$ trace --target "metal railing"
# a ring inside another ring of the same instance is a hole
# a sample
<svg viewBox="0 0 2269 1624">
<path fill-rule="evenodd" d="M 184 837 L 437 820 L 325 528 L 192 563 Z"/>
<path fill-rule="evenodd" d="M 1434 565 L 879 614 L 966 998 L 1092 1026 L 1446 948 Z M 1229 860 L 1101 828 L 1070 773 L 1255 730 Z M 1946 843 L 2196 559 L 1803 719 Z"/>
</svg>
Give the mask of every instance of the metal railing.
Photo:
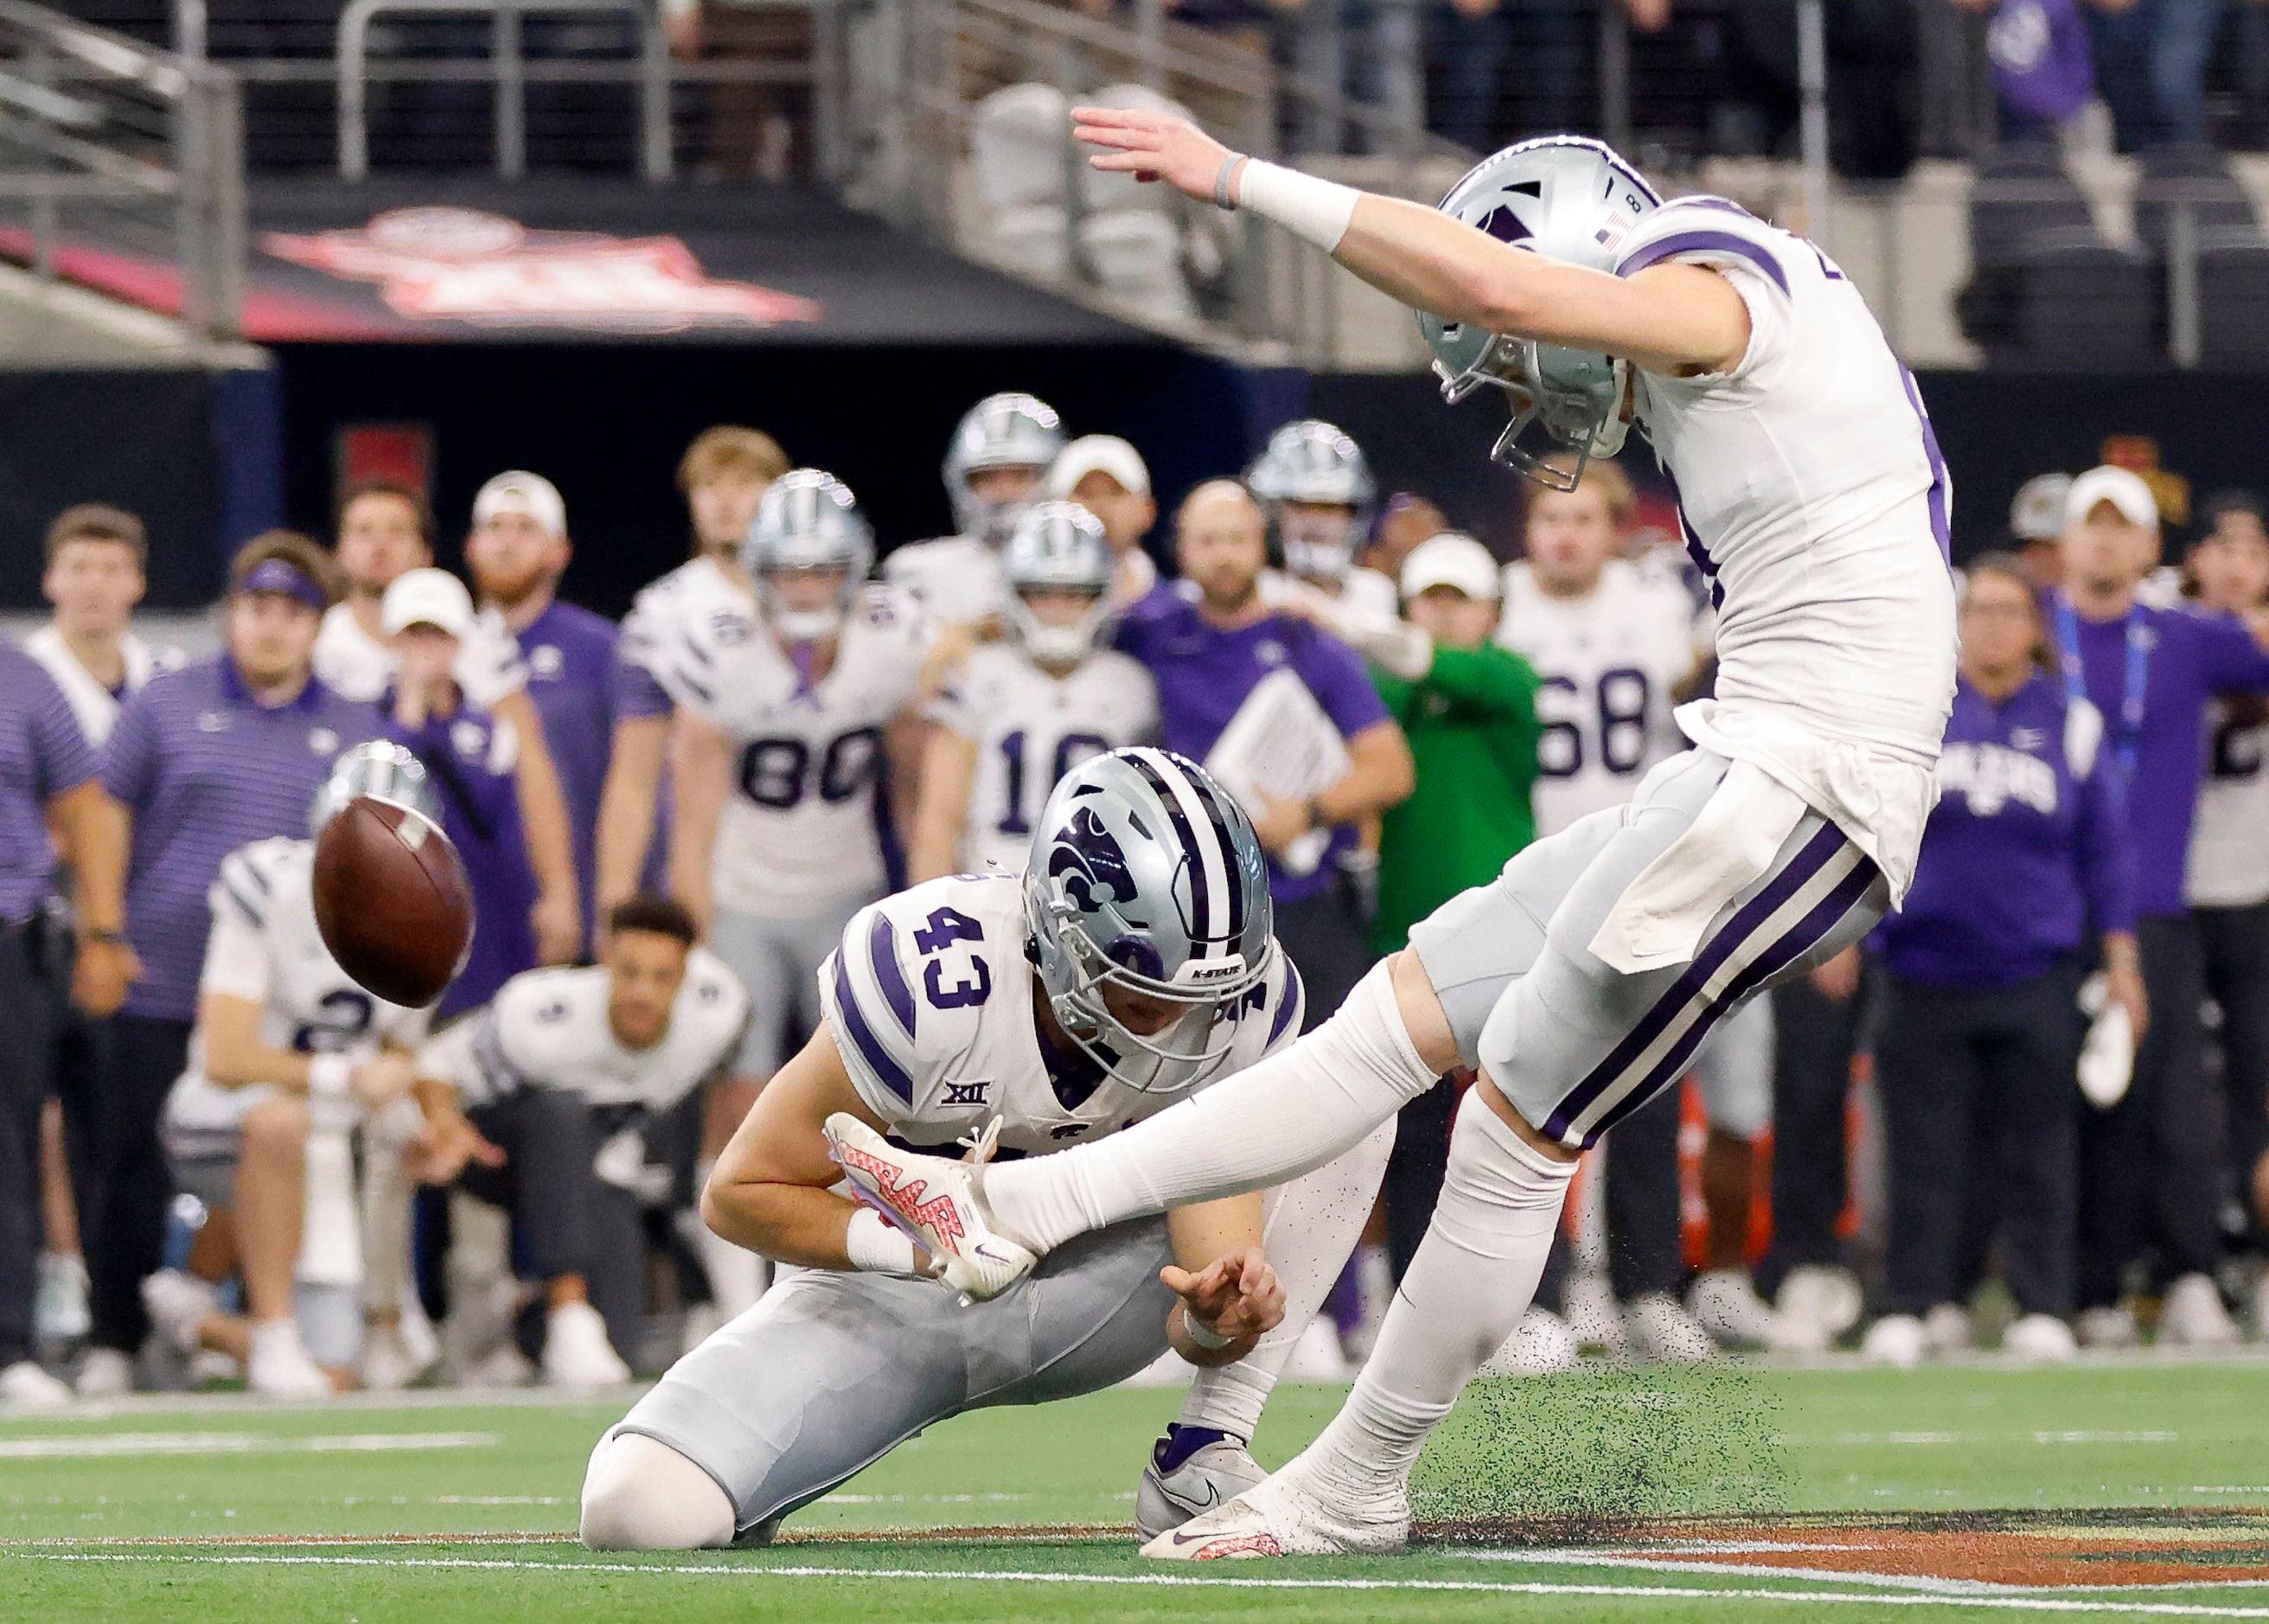
<svg viewBox="0 0 2269 1624">
<path fill-rule="evenodd" d="M 43 280 L 56 277 L 69 252 L 65 232 L 134 261 L 170 262 L 177 278 L 181 319 L 196 335 L 217 341 L 240 333 L 246 225 L 240 106 L 235 76 L 16 0 L 0 0 L 0 209 L 21 220 L 0 250 L 24 258 Z"/>
</svg>

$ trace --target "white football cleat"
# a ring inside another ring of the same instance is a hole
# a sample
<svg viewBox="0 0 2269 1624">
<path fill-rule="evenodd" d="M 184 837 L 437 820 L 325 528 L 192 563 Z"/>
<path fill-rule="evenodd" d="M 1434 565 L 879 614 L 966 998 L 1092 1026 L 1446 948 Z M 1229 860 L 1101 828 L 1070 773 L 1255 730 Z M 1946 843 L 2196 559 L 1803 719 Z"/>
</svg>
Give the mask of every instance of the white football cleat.
<svg viewBox="0 0 2269 1624">
<path fill-rule="evenodd" d="M 2072 1331 L 2063 1319 L 2046 1313 L 2032 1313 L 2021 1317 L 2009 1325 L 2003 1342 L 2004 1353 L 2011 1358 L 2029 1362 L 2057 1363 L 2071 1362 L 2076 1355 L 2077 1346 Z"/>
<path fill-rule="evenodd" d="M 541 1358 L 543 1379 L 547 1386 L 577 1390 L 602 1388 L 626 1384 L 632 1377 L 630 1368 L 610 1342 L 603 1319 L 588 1302 L 568 1302 L 549 1309 L 546 1318 L 546 1332 Z"/>
<path fill-rule="evenodd" d="M 1816 1353 L 1824 1352 L 1857 1323 L 1864 1307 L 1864 1296 L 1857 1280 L 1848 1270 L 1835 1266 L 1807 1265 L 1792 1268 L 1784 1281 L 1776 1301 L 1777 1316 L 1766 1345 L 1775 1352 Z"/>
<path fill-rule="evenodd" d="M 1935 1356 L 1947 1356 L 1969 1351 L 1975 1346 L 1972 1325 L 1969 1312 L 1957 1303 L 1941 1303 L 1933 1307 L 1924 1318 L 1924 1325 L 1931 1353 Z"/>
<path fill-rule="evenodd" d="M 1141 1555 L 1156 1560 L 1204 1561 L 1290 1555 L 1389 1554 L 1401 1551 L 1408 1545 L 1410 1517 L 1407 1495 L 1401 1489 L 1357 1512 L 1329 1507 L 1286 1480 L 1298 1461 L 1225 1504 L 1157 1536 L 1141 1548 Z"/>
<path fill-rule="evenodd" d="M 1624 1309 L 1623 1317 L 1632 1355 L 1643 1361 L 1667 1362 L 1700 1362 L 1718 1356 L 1720 1349 L 1711 1337 L 1674 1296 L 1657 1291 L 1638 1296 Z"/>
<path fill-rule="evenodd" d="M 72 1384 L 80 1399 L 104 1399 L 128 1396 L 134 1391 L 135 1374 L 132 1358 L 122 1350 L 100 1346 L 87 1350 Z"/>
<path fill-rule="evenodd" d="M 2141 1335 L 2132 1310 L 2124 1305 L 2095 1306 L 2080 1311 L 2073 1325 L 2080 1345 L 2094 1349 L 2112 1350 L 2132 1348 L 2138 1345 Z"/>
<path fill-rule="evenodd" d="M 983 1141 L 978 1161 L 964 1162 L 900 1150 L 854 1116 L 836 1111 L 823 1124 L 831 1158 L 842 1167 L 857 1199 L 909 1236 L 933 1260 L 933 1274 L 972 1303 L 997 1296 L 1027 1274 L 1038 1261 L 1032 1249 L 996 1228 L 981 1196 Z"/>
<path fill-rule="evenodd" d="M 1596 1348 L 1613 1358 L 1622 1358 L 1629 1352 L 1626 1323 L 1606 1275 L 1589 1272 L 1571 1274 L 1563 1288 L 1562 1300 L 1563 1318 L 1581 1347 Z"/>
<path fill-rule="evenodd" d="M 1929 1334 L 1922 1318 L 1908 1314 L 1890 1314 L 1879 1318 L 1868 1329 L 1859 1348 L 1863 1359 L 1899 1369 L 1911 1369 L 1919 1363 L 1929 1348 Z"/>
<path fill-rule="evenodd" d="M 166 1267 L 144 1279 L 139 1288 L 144 1307 L 159 1331 L 181 1354 L 193 1357 L 203 1349 L 198 1332 L 205 1318 L 217 1310 L 217 1295 L 212 1285 L 181 1270 Z"/>
<path fill-rule="evenodd" d="M 1702 1327 L 1723 1346 L 1749 1349 L 1767 1345 L 1774 1332 L 1774 1313 L 1758 1295 L 1748 1274 L 1740 1268 L 1706 1271 L 1696 1279 L 1688 1293 L 1687 1309 Z"/>
<path fill-rule="evenodd" d="M 2159 1318 L 2156 1341 L 2159 1345 L 2219 1349 L 2236 1347 L 2243 1338 L 2237 1325 L 2228 1311 L 2214 1281 L 2205 1273 L 2194 1273 L 2180 1276 L 2167 1288 Z"/>
<path fill-rule="evenodd" d="M 292 1399 L 331 1398 L 336 1391 L 328 1376 L 306 1348 L 293 1320 L 284 1318 L 255 1325 L 252 1331 L 247 1376 L 249 1390 L 267 1397 Z"/>
<path fill-rule="evenodd" d="M 1475 1373 L 1483 1377 L 1506 1377 L 1550 1375 L 1571 1369 L 1578 1363 L 1579 1349 L 1577 1339 L 1564 1320 L 1547 1309 L 1532 1304 L 1508 1340 Z"/>
<path fill-rule="evenodd" d="M 440 1360 L 438 1342 L 428 1326 L 422 1343 L 413 1339 L 404 1324 L 371 1327 L 366 1337 L 360 1362 L 362 1386 L 371 1391 L 395 1391 L 409 1389 Z"/>
<path fill-rule="evenodd" d="M 34 1340 L 45 1344 L 70 1344 L 84 1339 L 92 1329 L 89 1299 L 90 1282 L 85 1263 L 81 1256 L 43 1251 L 40 1256 L 34 1304 Z"/>
<path fill-rule="evenodd" d="M 75 1397 L 72 1388 L 29 1359 L 0 1367 L 0 1413 L 18 1414 L 59 1411 L 71 1406 Z"/>
<path fill-rule="evenodd" d="M 1174 1448 L 1177 1428 L 1170 1428 L 1168 1436 L 1157 1441 L 1138 1487 L 1135 1525 L 1138 1539 L 1145 1542 L 1221 1506 L 1262 1481 L 1267 1474 L 1253 1458 L 1245 1443 L 1230 1436 L 1218 1436 L 1191 1451 L 1170 1470 L 1162 1470 L 1161 1464 Z"/>
</svg>

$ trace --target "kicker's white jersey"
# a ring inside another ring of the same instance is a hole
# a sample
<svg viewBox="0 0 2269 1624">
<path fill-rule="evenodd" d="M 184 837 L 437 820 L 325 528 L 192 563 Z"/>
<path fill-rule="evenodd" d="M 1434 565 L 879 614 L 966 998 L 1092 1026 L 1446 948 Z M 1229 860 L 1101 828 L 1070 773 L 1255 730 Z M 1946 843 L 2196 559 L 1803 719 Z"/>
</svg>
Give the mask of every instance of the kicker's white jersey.
<svg viewBox="0 0 2269 1624">
<path fill-rule="evenodd" d="M 1704 639 L 1691 600 L 1679 584 L 1622 559 L 1611 559 L 1593 592 L 1583 598 L 1557 598 L 1543 591 L 1526 561 L 1506 565 L 1497 642 L 1526 658 L 1541 676 L 1537 705 L 1541 725 L 1534 805 L 1539 836 L 1550 836 L 1592 812 L 1627 802 L 1645 772 L 1686 743 L 1673 717 L 1674 692 L 1695 673 Z"/>
<path fill-rule="evenodd" d="M 2269 724 L 2247 717 L 2232 717 L 2230 701 L 2217 700 L 2208 706 L 2208 774 L 2198 801 L 2186 867 L 2185 899 L 2192 907 L 2245 907 L 2269 901 L 2269 842 L 2262 837 L 2269 820 Z"/>
<path fill-rule="evenodd" d="M 347 699 L 366 703 L 381 701 L 391 685 L 398 662 L 392 648 L 364 630 L 345 603 L 333 605 L 324 615 L 312 655 L 314 671 L 325 686 Z M 492 711 L 499 701 L 524 690 L 528 677 L 526 664 L 514 640 L 499 621 L 479 619 L 462 639 L 451 672 L 468 699 L 479 707 Z"/>
<path fill-rule="evenodd" d="M 374 1057 L 383 1046 L 415 1047 L 425 1037 L 429 1012 L 386 1003 L 364 990 L 340 968 L 324 944 L 316 924 L 312 893 L 314 841 L 273 837 L 240 847 L 225 858 L 208 895 L 213 921 L 200 981 L 200 993 L 236 997 L 261 1006 L 257 1041 L 270 1047 L 361 1059 Z M 214 1084 L 204 1076 L 202 1031 L 192 1035 L 186 1069 L 169 1098 L 166 1118 L 174 1128 L 223 1127 L 233 1124 L 259 1093 Z"/>
<path fill-rule="evenodd" d="M 954 535 L 898 546 L 883 560 L 883 579 L 913 596 L 934 622 L 950 624 L 973 624 L 1001 613 L 1007 606 L 1009 589 L 997 550 L 978 537 Z"/>
<path fill-rule="evenodd" d="M 1752 328 L 1746 352 L 1729 372 L 1687 377 L 1643 372 L 1635 384 L 1638 415 L 1661 464 L 1675 482 L 1690 550 L 1710 580 L 1718 613 L 1716 698 L 1696 702 L 1681 721 L 1696 742 L 1760 767 L 1837 822 L 1887 873 L 1896 898 L 1903 894 L 1934 791 L 1930 774 L 1951 707 L 1955 647 L 1947 544 L 1950 484 L 1918 393 L 1852 283 L 1813 244 L 1763 223 L 1724 199 L 1689 196 L 1645 216 L 1618 247 L 1619 276 L 1671 260 L 1716 268 L 1745 299 Z"/>
<path fill-rule="evenodd" d="M 1053 1075 L 1038 1035 L 1020 877 L 950 876 L 925 882 L 861 911 L 818 973 L 824 1017 L 859 1095 L 892 1135 L 918 1148 L 950 1145 L 1001 1118 L 1000 1147 L 1022 1154 L 1043 1154 L 1133 1126 L 1191 1095 L 1141 1092 L 1104 1077 L 1086 1062 Z M 1297 972 L 1281 949 L 1268 977 L 1230 1016 L 1240 1027 L 1231 1050 L 1207 1084 L 1235 1073 L 1298 1035 L 1304 996 Z"/>
<path fill-rule="evenodd" d="M 546 1089 L 575 1094 L 595 1107 L 640 1106 L 657 1115 L 668 1111 L 697 1088 L 726 1071 L 749 1017 L 749 1000 L 741 983 L 715 955 L 698 947 L 688 956 L 685 978 L 673 1005 L 669 1028 L 660 1042 L 644 1050 L 628 1049 L 617 1037 L 609 1015 L 612 978 L 605 967 L 551 968 L 524 972 L 506 982 L 486 1009 L 455 1025 L 425 1047 L 419 1060 L 420 1074 L 451 1083 L 468 1104 L 487 1104 L 525 1089 Z"/>
<path fill-rule="evenodd" d="M 1031 823 L 1059 779 L 1088 757 L 1149 740 L 1158 725 L 1155 683 L 1142 665 L 1114 651 L 1099 651 L 1062 678 L 1044 671 L 1009 642 L 980 645 L 942 689 L 929 710 L 930 718 L 977 747 L 977 766 L 958 859 L 970 874 L 1023 871 L 1031 839 Z"/>
<path fill-rule="evenodd" d="M 719 824 L 712 884 L 720 907 L 776 919 L 806 917 L 846 897 L 876 895 L 888 878 L 878 825 L 877 786 L 885 770 L 883 732 L 916 695 L 927 639 L 920 608 L 895 587 L 869 584 L 844 621 L 833 667 L 814 683 L 749 604 L 714 601 L 699 613 L 678 613 L 657 628 L 652 669 L 674 702 L 726 728 L 738 742 L 733 785 Z"/>
</svg>

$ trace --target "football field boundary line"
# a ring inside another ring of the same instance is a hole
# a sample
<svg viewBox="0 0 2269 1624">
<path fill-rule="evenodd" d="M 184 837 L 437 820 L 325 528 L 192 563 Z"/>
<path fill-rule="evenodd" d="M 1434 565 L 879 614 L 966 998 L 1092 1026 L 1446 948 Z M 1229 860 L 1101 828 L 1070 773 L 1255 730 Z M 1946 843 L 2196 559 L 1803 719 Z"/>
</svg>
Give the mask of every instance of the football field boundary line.
<svg viewBox="0 0 2269 1624">
<path fill-rule="evenodd" d="M 735 1579 L 811 1578 L 1277 1591 L 1443 1593 L 1572 1598 L 1773 1602 L 1792 1604 L 1970 1608 L 2021 1613 L 2269 1620 L 2269 1607 L 2053 1596 L 1952 1594 L 1880 1590 L 1869 1591 L 1385 1578 L 1257 1576 L 1169 1574 L 1084 1574 L 1009 1569 L 876 1569 L 854 1566 L 535 1561 L 506 1559 L 383 1557 L 250 1553 L 223 1554 L 32 1551 L 19 1548 L 4 1554 L 14 1561 L 85 1563 L 305 1567 L 636 1575 Z"/>
</svg>

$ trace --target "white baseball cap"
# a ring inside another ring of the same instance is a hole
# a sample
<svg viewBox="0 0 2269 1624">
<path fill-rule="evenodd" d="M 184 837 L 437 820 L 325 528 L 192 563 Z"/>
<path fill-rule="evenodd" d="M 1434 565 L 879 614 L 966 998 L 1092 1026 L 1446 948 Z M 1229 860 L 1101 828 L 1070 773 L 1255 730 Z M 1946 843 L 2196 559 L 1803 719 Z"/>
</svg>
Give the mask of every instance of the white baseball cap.
<svg viewBox="0 0 2269 1624">
<path fill-rule="evenodd" d="M 2012 535 L 2021 542 L 2054 541 L 2065 528 L 2066 506 L 2073 481 L 2069 474 L 2052 472 L 2036 476 L 2021 485 L 2012 502 L 2009 522 Z"/>
<path fill-rule="evenodd" d="M 405 572 L 387 588 L 381 602 L 381 625 L 389 637 L 416 624 L 430 624 L 461 639 L 472 629 L 477 616 L 469 591 L 456 577 L 437 567 L 420 567 Z"/>
<path fill-rule="evenodd" d="M 1419 544 L 1405 558 L 1399 587 L 1404 599 L 1413 599 L 1431 587 L 1449 587 L 1476 601 L 1497 602 L 1502 594 L 1501 566 L 1483 545 L 1473 538 L 1460 533 L 1445 531 Z"/>
<path fill-rule="evenodd" d="M 476 495 L 472 509 L 472 523 L 477 529 L 500 513 L 520 513 L 534 519 L 550 535 L 565 538 L 567 531 L 564 500 L 557 488 L 543 476 L 524 470 L 509 470 L 490 478 Z"/>
<path fill-rule="evenodd" d="M 1046 483 L 1046 495 L 1057 499 L 1071 498 L 1079 484 L 1091 473 L 1107 473 L 1127 493 L 1147 495 L 1152 491 L 1148 468 L 1134 446 L 1124 439 L 1109 435 L 1087 435 L 1068 443 L 1050 467 Z"/>
<path fill-rule="evenodd" d="M 2109 501 L 2130 524 L 2155 530 L 2161 526 L 2158 503 L 2147 483 L 2130 469 L 2109 464 L 2095 467 L 2073 479 L 2064 505 L 2064 522 L 2067 527 L 2081 523 L 2100 504 Z"/>
</svg>

